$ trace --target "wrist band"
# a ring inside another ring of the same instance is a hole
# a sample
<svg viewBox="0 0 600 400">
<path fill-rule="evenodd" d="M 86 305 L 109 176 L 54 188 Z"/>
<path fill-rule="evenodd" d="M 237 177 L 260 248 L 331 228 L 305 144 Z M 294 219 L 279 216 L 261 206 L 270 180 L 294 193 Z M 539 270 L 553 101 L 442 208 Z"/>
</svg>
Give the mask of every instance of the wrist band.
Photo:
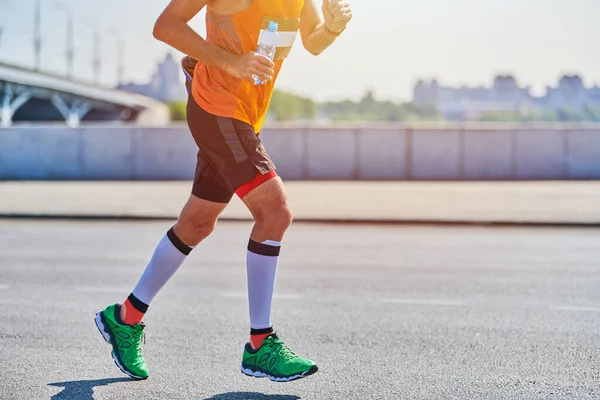
<svg viewBox="0 0 600 400">
<path fill-rule="evenodd" d="M 345 29 L 345 27 L 339 32 L 334 32 L 329 29 L 326 24 L 324 24 L 325 32 L 329 34 L 334 36 L 339 37 L 341 34 Z"/>
</svg>

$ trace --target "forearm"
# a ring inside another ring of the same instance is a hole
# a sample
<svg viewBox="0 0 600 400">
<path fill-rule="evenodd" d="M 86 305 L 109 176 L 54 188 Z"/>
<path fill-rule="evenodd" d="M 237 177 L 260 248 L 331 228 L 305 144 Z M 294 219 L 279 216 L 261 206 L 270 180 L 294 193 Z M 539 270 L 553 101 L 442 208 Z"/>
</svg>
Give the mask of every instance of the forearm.
<svg viewBox="0 0 600 400">
<path fill-rule="evenodd" d="M 327 31 L 325 23 L 323 22 L 318 25 L 310 35 L 309 35 L 305 44 L 306 49 L 312 54 L 317 55 L 321 53 L 331 45 L 336 40 L 337 36 Z"/>
<path fill-rule="evenodd" d="M 231 62 L 232 54 L 216 45 L 213 45 L 207 42 L 187 24 L 180 21 L 163 21 L 159 20 L 155 25 L 153 33 L 154 37 L 163 42 L 206 65 L 217 67 L 227 71 Z"/>
<path fill-rule="evenodd" d="M 300 30 L 304 46 L 312 54 L 317 55 L 321 53 L 331 45 L 346 27 L 352 16 L 348 3 L 343 0 L 324 0 L 320 10 L 316 0 L 305 0 L 300 26 Z"/>
</svg>

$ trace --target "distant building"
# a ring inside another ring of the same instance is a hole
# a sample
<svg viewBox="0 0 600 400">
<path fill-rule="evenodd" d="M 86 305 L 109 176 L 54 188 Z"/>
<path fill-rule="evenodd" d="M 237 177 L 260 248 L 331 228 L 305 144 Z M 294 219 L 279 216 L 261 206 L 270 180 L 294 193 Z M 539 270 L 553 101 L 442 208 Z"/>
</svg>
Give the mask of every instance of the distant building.
<svg viewBox="0 0 600 400">
<path fill-rule="evenodd" d="M 590 88 L 585 87 L 580 77 L 576 76 L 566 76 L 561 79 L 557 88 L 548 88 L 545 97 L 534 97 L 531 93 L 529 87 L 520 87 L 513 76 L 507 75 L 496 77 L 491 87 L 468 87 L 464 86 L 459 88 L 441 86 L 436 80 L 425 82 L 420 79 L 414 88 L 413 101 L 417 104 L 433 104 L 437 106 L 446 118 L 453 120 L 463 120 L 476 119 L 490 112 L 498 111 L 511 112 L 525 112 L 553 111 L 564 108 L 579 110 L 587 106 L 600 107 L 600 88 L 596 87 Z"/>
<path fill-rule="evenodd" d="M 158 64 L 157 70 L 148 84 L 136 84 L 132 83 L 124 84 L 119 84 L 118 89 L 124 90 L 145 95 L 152 98 L 165 102 L 181 101 L 187 99 L 187 94 L 182 78 L 183 74 L 179 63 L 175 59 L 171 53 L 168 53 L 164 61 Z"/>
<path fill-rule="evenodd" d="M 560 80 L 556 88 L 546 87 L 546 95 L 540 99 L 540 103 L 543 108 L 547 110 L 569 109 L 576 110 L 581 110 L 587 106 L 596 107 L 600 107 L 600 89 L 597 85 L 591 88 L 586 88 L 579 76 L 563 76 Z"/>
</svg>

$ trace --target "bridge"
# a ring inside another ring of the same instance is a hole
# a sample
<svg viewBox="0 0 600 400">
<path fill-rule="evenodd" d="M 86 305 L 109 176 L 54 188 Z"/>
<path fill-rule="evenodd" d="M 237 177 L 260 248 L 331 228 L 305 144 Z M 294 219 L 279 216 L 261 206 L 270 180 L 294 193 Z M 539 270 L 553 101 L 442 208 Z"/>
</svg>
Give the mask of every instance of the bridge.
<svg viewBox="0 0 600 400">
<path fill-rule="evenodd" d="M 97 86 L 88 83 L 70 80 L 59 76 L 40 72 L 21 67 L 0 63 L 0 126 L 6 127 L 17 121 L 63 121 L 71 127 L 76 127 L 83 121 L 128 121 L 148 125 L 161 125 L 169 122 L 169 110 L 165 104 L 145 96 L 120 90 Z"/>
</svg>

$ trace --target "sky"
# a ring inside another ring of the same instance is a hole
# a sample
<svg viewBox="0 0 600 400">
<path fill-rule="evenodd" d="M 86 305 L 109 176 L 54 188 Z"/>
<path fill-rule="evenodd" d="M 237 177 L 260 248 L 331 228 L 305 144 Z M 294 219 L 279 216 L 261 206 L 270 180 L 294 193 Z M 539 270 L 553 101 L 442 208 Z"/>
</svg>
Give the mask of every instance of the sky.
<svg viewBox="0 0 600 400">
<path fill-rule="evenodd" d="M 490 85 L 496 74 L 515 74 L 521 86 L 531 86 L 533 94 L 542 95 L 547 86 L 555 86 L 561 74 L 580 74 L 587 85 L 600 84 L 600 47 L 593 39 L 600 37 L 600 0 L 421 0 L 417 1 L 385 0 L 350 0 L 354 17 L 347 29 L 334 45 L 317 58 L 304 50 L 299 39 L 285 64 L 277 86 L 319 100 L 358 99 L 370 88 L 379 99 L 411 100 L 413 86 L 418 79 L 436 78 L 444 85 Z M 66 71 L 65 51 L 66 13 L 55 6 L 60 2 L 72 9 L 75 19 L 75 77 L 84 80 L 92 80 L 93 26 L 101 32 L 102 84 L 116 85 L 117 37 L 123 37 L 125 44 L 125 81 L 141 83 L 147 82 L 156 69 L 156 64 L 172 49 L 151 37 L 154 22 L 168 0 L 42 0 L 42 70 L 64 75 Z M 33 19 L 34 0 L 0 0 L 0 61 L 33 67 Z M 205 32 L 203 12 L 190 23 L 201 35 Z"/>
</svg>

